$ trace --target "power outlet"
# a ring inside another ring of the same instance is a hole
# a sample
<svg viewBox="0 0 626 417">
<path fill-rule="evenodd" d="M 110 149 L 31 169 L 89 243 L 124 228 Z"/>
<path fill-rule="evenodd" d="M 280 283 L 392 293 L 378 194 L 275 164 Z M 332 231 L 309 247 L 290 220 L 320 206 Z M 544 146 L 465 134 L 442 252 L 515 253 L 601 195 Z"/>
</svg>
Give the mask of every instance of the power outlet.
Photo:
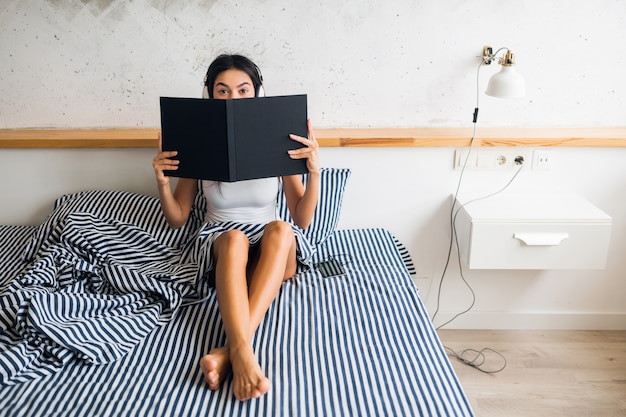
<svg viewBox="0 0 626 417">
<path fill-rule="evenodd" d="M 534 153 L 533 167 L 537 170 L 550 170 L 552 163 L 552 151 L 546 150 L 535 150 Z"/>
<path fill-rule="evenodd" d="M 518 168 L 523 165 L 530 167 L 532 160 L 532 152 L 527 149 L 511 147 L 510 148 L 486 149 L 475 149 L 470 152 L 468 149 L 457 150 L 455 156 L 455 169 L 487 170 L 501 170 Z"/>
</svg>

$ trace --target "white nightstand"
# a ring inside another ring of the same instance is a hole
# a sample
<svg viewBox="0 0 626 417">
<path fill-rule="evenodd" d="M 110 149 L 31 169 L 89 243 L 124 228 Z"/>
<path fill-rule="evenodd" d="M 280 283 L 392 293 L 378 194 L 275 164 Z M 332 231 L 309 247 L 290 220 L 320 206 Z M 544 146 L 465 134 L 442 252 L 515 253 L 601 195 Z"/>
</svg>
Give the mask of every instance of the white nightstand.
<svg viewBox="0 0 626 417">
<path fill-rule="evenodd" d="M 512 194 L 502 193 L 482 200 L 474 201 L 458 199 L 455 211 L 461 207 L 456 218 L 456 231 L 459 241 L 461 259 L 472 269 L 601 269 L 605 266 L 611 232 L 611 217 L 581 197 L 575 194 L 560 194 L 536 193 Z"/>
</svg>

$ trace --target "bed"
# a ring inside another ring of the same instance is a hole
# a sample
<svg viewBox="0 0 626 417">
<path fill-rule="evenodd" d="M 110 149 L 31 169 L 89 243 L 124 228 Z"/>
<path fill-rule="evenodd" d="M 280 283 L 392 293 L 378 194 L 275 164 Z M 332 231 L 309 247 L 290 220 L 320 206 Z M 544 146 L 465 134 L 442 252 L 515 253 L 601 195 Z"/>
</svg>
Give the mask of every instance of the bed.
<svg viewBox="0 0 626 417">
<path fill-rule="evenodd" d="M 327 168 L 322 171 L 322 192 L 312 225 L 304 232 L 315 248 L 311 255 L 312 268 L 301 267 L 292 281 L 285 282 L 252 341 L 260 363 L 272 384 L 270 391 L 261 398 L 243 402 L 234 399 L 230 378 L 216 391 L 208 390 L 198 365 L 201 356 L 225 340 L 213 290 L 202 278 L 203 261 L 197 243 L 204 210 L 202 199 L 198 197 L 187 225 L 175 231 L 167 228 L 156 198 L 131 192 L 94 190 L 60 196 L 46 220 L 39 226 L 0 226 L 0 416 L 355 416 L 473 416 L 473 412 L 432 325 L 412 279 L 413 266 L 407 250 L 389 231 L 379 228 L 337 230 L 343 193 L 351 171 Z M 340 261 L 346 274 L 325 278 L 318 265 L 330 259 Z M 283 200 L 278 201 L 280 215 L 289 221 Z"/>
</svg>

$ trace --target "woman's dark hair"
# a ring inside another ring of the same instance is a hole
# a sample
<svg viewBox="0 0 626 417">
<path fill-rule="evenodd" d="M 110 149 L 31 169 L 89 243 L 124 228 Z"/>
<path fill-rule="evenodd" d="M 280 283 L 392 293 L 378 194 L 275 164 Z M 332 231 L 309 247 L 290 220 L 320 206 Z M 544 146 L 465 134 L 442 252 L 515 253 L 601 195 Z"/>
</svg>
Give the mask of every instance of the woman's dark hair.
<svg viewBox="0 0 626 417">
<path fill-rule="evenodd" d="M 210 65 L 207 71 L 205 79 L 205 86 L 207 87 L 209 98 L 213 99 L 213 89 L 217 76 L 222 72 L 231 69 L 236 69 L 245 72 L 252 80 L 255 91 L 255 96 L 258 96 L 263 80 L 260 70 L 251 60 L 243 56 L 235 54 L 222 54 L 215 59 Z"/>
</svg>

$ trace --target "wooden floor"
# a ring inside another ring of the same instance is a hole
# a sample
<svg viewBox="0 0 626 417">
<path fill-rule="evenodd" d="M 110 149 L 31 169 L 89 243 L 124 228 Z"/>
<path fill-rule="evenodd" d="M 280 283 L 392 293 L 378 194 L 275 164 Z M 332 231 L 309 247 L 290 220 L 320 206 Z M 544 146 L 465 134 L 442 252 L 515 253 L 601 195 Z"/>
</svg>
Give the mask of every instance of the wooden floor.
<svg viewBox="0 0 626 417">
<path fill-rule="evenodd" d="M 485 374 L 452 358 L 452 363 L 477 417 L 514 417 L 518 416 L 547 417 L 565 416 L 570 417 L 609 417 L 626 416 L 626 331 L 553 331 L 537 330 L 525 331 L 457 330 L 438 330 L 440 337 L 444 345 L 460 353 L 464 349 L 482 349 L 486 347 L 496 350 L 506 358 L 507 367 L 499 373 Z M 502 359 L 488 351 L 484 368 L 497 369 L 503 364 Z"/>
</svg>

